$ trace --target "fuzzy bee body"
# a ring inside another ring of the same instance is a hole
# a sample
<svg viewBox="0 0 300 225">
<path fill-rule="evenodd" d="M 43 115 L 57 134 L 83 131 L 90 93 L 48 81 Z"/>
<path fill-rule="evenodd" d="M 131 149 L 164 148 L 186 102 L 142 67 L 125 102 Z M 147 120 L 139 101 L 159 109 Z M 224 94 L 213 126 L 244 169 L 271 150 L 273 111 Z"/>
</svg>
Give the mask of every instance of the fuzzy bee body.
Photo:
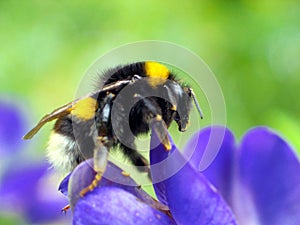
<svg viewBox="0 0 300 225">
<path fill-rule="evenodd" d="M 139 62 L 123 66 L 119 66 L 106 72 L 103 76 L 99 85 L 104 87 L 88 95 L 67 104 L 46 115 L 24 138 L 29 140 L 46 123 L 52 120 L 56 120 L 48 145 L 48 157 L 53 166 L 65 172 L 71 171 L 81 162 L 89 158 L 95 157 L 94 153 L 96 145 L 95 140 L 100 137 L 105 139 L 105 146 L 109 149 L 113 147 L 119 147 L 124 154 L 136 166 L 143 170 L 148 166 L 147 160 L 135 150 L 134 137 L 140 134 L 148 133 L 151 120 L 157 118 L 161 119 L 168 129 L 173 120 L 177 123 L 180 131 L 184 131 L 188 123 L 193 95 L 192 89 L 179 83 L 171 72 L 162 64 L 155 62 Z M 127 135 L 130 131 L 133 135 Z"/>
</svg>

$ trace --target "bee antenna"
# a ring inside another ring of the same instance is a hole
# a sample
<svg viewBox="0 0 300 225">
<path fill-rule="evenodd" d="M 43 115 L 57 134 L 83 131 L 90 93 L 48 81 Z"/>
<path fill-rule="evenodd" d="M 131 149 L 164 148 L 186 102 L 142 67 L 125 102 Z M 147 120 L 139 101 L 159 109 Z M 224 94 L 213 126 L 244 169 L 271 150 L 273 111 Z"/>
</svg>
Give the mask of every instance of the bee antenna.
<svg viewBox="0 0 300 225">
<path fill-rule="evenodd" d="M 189 88 L 190 93 L 195 105 L 197 110 L 199 114 L 201 119 L 203 119 L 203 113 L 200 106 L 198 102 L 195 94 L 193 90 L 191 89 L 193 88 Z"/>
</svg>

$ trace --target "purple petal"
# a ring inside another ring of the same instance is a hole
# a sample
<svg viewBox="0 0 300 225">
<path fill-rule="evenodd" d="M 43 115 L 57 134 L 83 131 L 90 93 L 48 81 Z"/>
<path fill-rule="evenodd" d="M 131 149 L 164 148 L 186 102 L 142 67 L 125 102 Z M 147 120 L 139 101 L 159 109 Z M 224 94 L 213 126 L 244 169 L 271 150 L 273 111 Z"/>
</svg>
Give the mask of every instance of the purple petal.
<svg viewBox="0 0 300 225">
<path fill-rule="evenodd" d="M 63 195 L 68 196 L 68 187 L 69 181 L 71 174 L 71 173 L 67 175 L 61 182 L 58 189 Z"/>
<path fill-rule="evenodd" d="M 174 224 L 170 218 L 166 214 L 168 208 L 165 206 L 154 200 L 146 193 L 129 177 L 122 174 L 122 170 L 113 164 L 109 162 L 105 172 L 98 187 L 91 192 L 88 192 L 84 197 L 80 197 L 79 194 L 84 188 L 90 185 L 95 175 L 92 160 L 87 160 L 78 166 L 71 175 L 69 182 L 69 197 L 71 206 L 74 210 L 74 224 L 143 224 L 147 223 L 156 224 Z M 61 185 L 64 190 L 67 178 L 65 179 Z M 114 176 L 114 181 L 107 178 Z"/>
<path fill-rule="evenodd" d="M 20 147 L 24 144 L 22 141 L 22 136 L 24 135 L 25 131 L 25 116 L 26 115 L 22 114 L 22 109 L 16 104 L 11 103 L 7 101 L 1 100 L 0 101 L 0 153 L 11 154 L 20 149 Z"/>
<path fill-rule="evenodd" d="M 49 166 L 47 163 L 31 163 L 25 164 L 18 164 L 18 166 L 11 167 L 5 171 L 3 175 L 1 180 L 0 195 L 0 204 L 5 206 L 3 207 L 18 207 L 23 208 L 32 202 L 32 199 L 35 195 L 37 191 L 37 185 L 42 176 L 45 174 Z"/>
<path fill-rule="evenodd" d="M 124 190 L 132 194 L 141 201 L 149 205 L 165 211 L 169 208 L 156 201 L 150 196 L 129 176 L 124 176 L 121 169 L 115 165 L 113 163 L 109 162 L 99 185 L 99 187 L 105 187 L 107 186 L 112 187 L 116 187 Z M 90 185 L 94 178 L 96 174 L 93 169 L 93 159 L 88 160 L 83 162 L 75 169 L 71 175 L 68 188 L 70 204 L 73 209 L 80 197 L 79 193 L 86 187 Z M 113 177 L 113 180 L 109 179 Z"/>
<path fill-rule="evenodd" d="M 231 204 L 233 175 L 235 154 L 236 150 L 235 144 L 234 137 L 230 130 L 225 127 L 217 126 L 212 126 L 204 129 L 198 132 L 190 139 L 185 148 L 184 152 L 185 156 L 190 157 L 189 161 L 195 168 L 199 168 L 204 152 L 211 152 L 218 151 L 217 155 L 210 165 L 203 172 L 206 178 L 220 191 L 222 195 L 229 204 Z M 220 143 L 220 145 L 216 147 L 216 145 L 210 143 Z"/>
<path fill-rule="evenodd" d="M 90 159 L 83 162 L 78 166 L 76 168 L 72 173 L 69 180 L 69 184 L 68 188 L 69 196 L 71 207 L 75 206 L 80 198 L 80 192 L 85 188 L 91 184 L 96 174 L 93 168 L 93 161 L 94 160 Z M 133 192 L 134 192 L 138 185 L 129 177 L 122 175 L 122 170 L 111 163 L 108 163 L 106 170 L 103 176 L 99 185 L 102 186 L 117 185 L 128 189 Z M 113 177 L 118 180 L 115 182 L 106 178 L 108 177 Z"/>
<path fill-rule="evenodd" d="M 73 225 L 96 225 L 101 224 L 130 225 L 134 224 L 137 225 L 151 224 L 155 225 L 168 224 L 174 224 L 168 216 L 162 212 L 142 202 L 133 195 L 126 191 L 122 189 L 115 187 L 98 187 L 88 194 L 83 198 L 79 200 L 75 208 L 74 212 Z"/>
<path fill-rule="evenodd" d="M 238 213 L 241 224 L 255 224 L 290 225 L 300 224 L 300 164 L 290 146 L 280 137 L 275 133 L 268 129 L 263 127 L 259 127 L 251 130 L 244 136 L 239 154 L 239 171 L 240 187 L 235 197 L 236 203 L 235 208 Z"/>
<path fill-rule="evenodd" d="M 162 144 L 158 144 L 158 136 L 153 128 L 151 139 L 151 150 L 150 154 L 151 172 L 153 179 L 156 183 L 154 184 L 155 190 L 159 189 L 158 195 L 166 201 L 176 222 L 180 224 L 216 224 L 220 225 L 225 224 L 236 224 L 232 212 L 221 196 L 200 172 L 196 171 L 194 167 L 189 164 L 180 153 L 172 142 L 172 150 L 168 152 Z"/>
<path fill-rule="evenodd" d="M 165 150 L 160 152 L 159 154 L 155 154 L 154 151 L 161 151 L 156 149 L 161 145 L 160 142 L 156 134 L 154 135 L 152 130 L 150 146 L 150 163 L 151 177 L 154 189 L 157 197 L 160 202 L 165 205 L 168 206 L 168 202 L 166 196 L 166 190 L 165 183 L 161 181 L 167 180 L 170 176 L 174 175 L 174 171 L 172 174 L 172 170 L 170 175 L 166 173 L 163 167 L 164 167 L 164 163 L 163 159 L 167 158 L 168 157 L 170 152 L 166 151 Z"/>
<path fill-rule="evenodd" d="M 27 222 L 39 224 L 53 222 L 59 220 L 64 220 L 68 218 L 61 214 L 61 209 L 68 203 L 67 199 L 55 190 L 52 186 L 52 181 L 49 176 L 51 174 L 49 170 L 49 164 L 44 162 L 28 162 L 25 164 L 18 164 L 18 166 L 14 166 L 5 171 L 1 182 L 2 186 L 0 188 L 0 207 L 6 211 L 9 211 L 17 214 L 21 214 Z"/>
</svg>

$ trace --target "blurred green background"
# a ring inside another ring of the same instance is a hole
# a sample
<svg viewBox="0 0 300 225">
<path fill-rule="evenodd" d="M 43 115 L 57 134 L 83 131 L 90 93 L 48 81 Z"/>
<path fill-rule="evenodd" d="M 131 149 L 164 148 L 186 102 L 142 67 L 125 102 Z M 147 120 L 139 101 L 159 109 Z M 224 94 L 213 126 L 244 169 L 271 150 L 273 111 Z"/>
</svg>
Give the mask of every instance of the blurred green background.
<svg viewBox="0 0 300 225">
<path fill-rule="evenodd" d="M 104 2 L 96 1 L 46 1 L 0 1 L 0 94 L 13 96 L 19 99 L 26 107 L 30 116 L 29 126 L 33 125 L 45 113 L 73 99 L 77 86 L 86 70 L 98 57 L 114 48 L 127 43 L 143 40 L 161 40 L 173 42 L 189 49 L 199 55 L 211 68 L 220 84 L 226 101 L 227 115 L 227 124 L 239 138 L 251 127 L 258 125 L 267 125 L 279 131 L 300 152 L 299 94 L 300 78 L 300 1 L 274 1 L 270 0 L 254 1 L 177 1 L 108 1 Z M 39 149 L 43 149 L 47 137 L 45 129 L 36 142 Z"/>
</svg>

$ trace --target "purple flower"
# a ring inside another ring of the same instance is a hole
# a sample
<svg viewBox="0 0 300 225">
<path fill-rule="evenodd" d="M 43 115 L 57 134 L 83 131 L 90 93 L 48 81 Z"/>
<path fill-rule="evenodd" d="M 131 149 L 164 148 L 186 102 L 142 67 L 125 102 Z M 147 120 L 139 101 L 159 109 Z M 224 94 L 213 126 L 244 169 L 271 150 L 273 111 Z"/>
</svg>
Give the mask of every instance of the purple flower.
<svg viewBox="0 0 300 225">
<path fill-rule="evenodd" d="M 238 148 L 235 143 L 234 137 L 228 129 L 221 127 L 214 127 L 205 129 L 195 134 L 187 144 L 183 154 L 177 149 L 173 142 L 171 151 L 167 152 L 162 144 L 160 144 L 155 132 L 152 133 L 150 158 L 151 164 L 151 172 L 155 191 L 159 201 L 154 200 L 139 188 L 137 184 L 129 177 L 124 176 L 119 168 L 110 163 L 99 186 L 83 197 L 79 197 L 79 192 L 91 182 L 95 174 L 92 169 L 91 159 L 83 163 L 72 173 L 68 187 L 68 177 L 61 185 L 61 190 L 68 194 L 74 212 L 73 223 L 77 225 L 84 224 L 88 225 L 99 224 L 188 224 L 245 224 L 280 224 L 291 225 L 300 224 L 300 165 L 292 150 L 284 140 L 268 129 L 259 127 L 247 132 Z M 199 172 L 207 151 L 216 151 L 219 150 L 217 157 L 205 171 Z M 212 131 L 222 134 L 219 148 L 214 150 L 217 146 L 212 143 L 216 142 L 211 135 Z"/>
<path fill-rule="evenodd" d="M 0 155 L 5 155 L 14 153 L 22 148 L 22 137 L 26 130 L 26 123 L 25 116 L 21 107 L 14 103 L 5 99 L 0 99 Z"/>
<path fill-rule="evenodd" d="M 207 147 L 211 137 L 211 132 L 224 133 L 224 138 L 218 154 L 212 163 L 203 173 L 214 185 L 221 193 L 224 198 L 233 210 L 239 224 L 248 225 L 278 225 L 293 225 L 300 224 L 300 163 L 291 147 L 279 136 L 271 130 L 265 127 L 260 127 L 254 128 L 247 132 L 238 146 L 235 143 L 234 137 L 230 131 L 222 127 L 205 128 L 193 136 L 185 149 L 185 155 L 190 151 L 189 147 L 196 144 L 195 151 L 189 161 L 197 168 L 201 167 L 201 158 L 197 156 L 203 155 L 205 151 L 210 151 Z"/>
<path fill-rule="evenodd" d="M 128 224 L 155 224 L 177 224 L 169 216 L 168 207 L 155 200 L 146 193 L 128 176 L 124 176 L 121 169 L 110 162 L 98 187 L 91 192 L 87 193 L 82 199 L 79 195 L 80 191 L 91 183 L 95 175 L 95 173 L 92 168 L 93 165 L 92 160 L 87 160 L 79 165 L 74 171 L 71 176 L 66 177 L 60 185 L 60 190 L 69 196 L 71 207 L 74 209 L 73 224 L 78 225 L 107 224 L 125 225 Z M 112 180 L 107 178 L 114 178 Z"/>
<path fill-rule="evenodd" d="M 60 221 L 66 223 L 70 219 L 70 215 L 65 216 L 61 212 L 61 208 L 68 204 L 67 199 L 56 191 L 57 182 L 53 182 L 55 177 L 53 171 L 49 170 L 50 166 L 47 162 L 42 162 L 39 158 L 33 159 L 32 155 L 29 155 L 25 148 L 25 142 L 22 137 L 27 129 L 26 124 L 26 116 L 18 102 L 9 101 L 0 99 L 0 152 L 1 156 L 0 191 L 0 220 L 2 215 L 12 217 L 18 217 L 27 223 L 34 224 L 42 224 Z"/>
<path fill-rule="evenodd" d="M 171 151 L 166 151 L 164 146 L 160 144 L 155 132 L 154 130 L 152 133 L 150 158 L 152 179 L 154 183 L 154 188 L 156 192 L 158 199 L 168 205 L 173 216 L 178 224 L 216 224 L 220 225 L 231 224 L 236 224 L 232 211 L 222 197 L 210 183 L 203 174 L 199 172 L 184 158 L 173 143 Z"/>
<path fill-rule="evenodd" d="M 53 174 L 49 169 L 49 164 L 41 162 L 31 162 L 27 161 L 16 164 L 15 167 L 8 167 L 1 179 L 0 192 L 0 211 L 8 213 L 13 213 L 24 219 L 27 222 L 31 224 L 43 224 L 58 221 L 62 221 L 66 222 L 70 218 L 70 214 L 66 216 L 61 213 L 61 208 L 68 204 L 67 199 L 56 191 L 55 185 L 52 181 Z"/>
</svg>

